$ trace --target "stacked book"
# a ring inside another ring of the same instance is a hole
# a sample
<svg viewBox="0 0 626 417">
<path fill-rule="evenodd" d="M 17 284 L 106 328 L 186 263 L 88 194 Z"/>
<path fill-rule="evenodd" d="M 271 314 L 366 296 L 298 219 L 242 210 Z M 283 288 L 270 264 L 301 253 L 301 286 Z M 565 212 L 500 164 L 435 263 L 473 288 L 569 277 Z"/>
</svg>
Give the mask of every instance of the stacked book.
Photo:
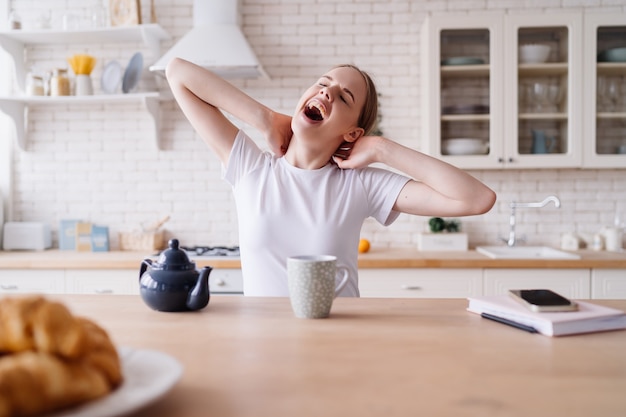
<svg viewBox="0 0 626 417">
<path fill-rule="evenodd" d="M 534 312 L 507 295 L 501 296 L 485 296 L 469 298 L 468 311 L 478 314 L 486 318 L 501 322 L 531 332 L 540 333 L 549 336 L 559 336 L 622 329 L 626 329 L 626 314 L 621 310 L 582 301 L 577 301 L 578 307 L 577 311 L 559 312 Z"/>
</svg>

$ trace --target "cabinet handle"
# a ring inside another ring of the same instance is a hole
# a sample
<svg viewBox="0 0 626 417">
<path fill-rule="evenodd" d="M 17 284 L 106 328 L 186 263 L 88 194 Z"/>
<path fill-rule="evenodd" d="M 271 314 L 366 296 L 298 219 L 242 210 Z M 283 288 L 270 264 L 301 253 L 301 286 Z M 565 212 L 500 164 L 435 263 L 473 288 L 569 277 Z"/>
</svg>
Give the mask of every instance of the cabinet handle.
<svg viewBox="0 0 626 417">
<path fill-rule="evenodd" d="M 14 284 L 4 284 L 0 286 L 1 289 L 6 290 L 17 290 L 18 288 L 18 286 Z"/>
<path fill-rule="evenodd" d="M 115 292 L 111 289 L 96 289 L 93 291 L 97 294 L 111 294 Z"/>
<path fill-rule="evenodd" d="M 407 290 L 422 290 L 422 286 L 412 285 L 404 284 L 406 285 L 402 285 L 402 289 Z"/>
</svg>

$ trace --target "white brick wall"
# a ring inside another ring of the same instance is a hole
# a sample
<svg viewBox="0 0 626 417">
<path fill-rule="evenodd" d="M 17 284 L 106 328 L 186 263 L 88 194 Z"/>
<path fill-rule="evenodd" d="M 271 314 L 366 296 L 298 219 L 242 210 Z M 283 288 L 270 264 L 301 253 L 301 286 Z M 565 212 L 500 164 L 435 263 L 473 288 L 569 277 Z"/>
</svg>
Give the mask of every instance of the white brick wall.
<svg viewBox="0 0 626 417">
<path fill-rule="evenodd" d="M 156 151 L 150 133 L 150 119 L 139 105 L 99 105 L 38 108 L 30 113 L 29 150 L 12 152 L 14 197 L 13 220 L 44 220 L 56 229 L 59 219 L 78 218 L 109 226 L 114 248 L 117 243 L 117 232 L 150 223 L 167 214 L 172 214 L 167 230 L 186 244 L 237 244 L 236 214 L 229 187 L 220 180 L 220 164 L 199 140 L 173 102 L 161 104 L 164 151 Z M 380 91 L 384 134 L 408 146 L 419 148 L 420 116 L 419 101 L 419 36 L 421 23 L 428 13 L 485 13 L 497 9 L 519 14 L 540 10 L 553 14 L 561 9 L 624 10 L 624 1 L 595 0 L 319 0 L 241 0 L 242 25 L 271 79 L 234 82 L 256 98 L 279 111 L 291 113 L 302 91 L 330 66 L 345 62 L 355 63 L 372 74 Z M 494 244 L 508 232 L 509 201 L 539 201 L 551 193 L 561 197 L 563 208 L 519 209 L 518 228 L 529 243 L 558 245 L 561 232 L 576 231 L 589 236 L 610 223 L 619 202 L 626 208 L 626 170 L 539 170 L 535 171 L 481 171 L 471 172 L 499 192 L 495 208 L 486 215 L 463 219 L 463 228 L 470 233 L 470 244 Z M 99 58 L 93 80 L 99 79 L 104 63 L 114 59 L 125 65 L 136 50 L 146 53 L 142 45 L 79 45 L 28 49 L 28 60 L 44 68 L 61 64 L 67 55 L 86 51 Z M 378 246 L 404 247 L 416 245 L 416 234 L 424 229 L 427 218 L 403 216 L 388 229 L 368 220 L 362 232 Z M 157 20 L 176 40 L 192 26 L 192 0 L 156 0 Z M 84 10 L 86 2 L 79 0 L 9 0 L 27 25 L 35 21 L 42 11 L 53 8 L 53 24 L 59 25 L 63 9 Z M 142 0 L 142 15 L 146 20 L 150 13 L 148 0 Z M 141 88 L 154 88 L 154 81 L 144 79 Z M 162 44 L 165 51 L 173 41 Z"/>
</svg>

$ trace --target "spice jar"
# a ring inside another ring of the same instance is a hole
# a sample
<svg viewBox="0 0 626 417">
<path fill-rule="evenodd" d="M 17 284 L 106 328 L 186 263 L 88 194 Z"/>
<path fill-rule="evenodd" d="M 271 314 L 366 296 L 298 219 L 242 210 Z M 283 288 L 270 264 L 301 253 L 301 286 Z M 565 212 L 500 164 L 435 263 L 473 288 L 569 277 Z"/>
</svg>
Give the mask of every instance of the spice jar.
<svg viewBox="0 0 626 417">
<path fill-rule="evenodd" d="M 14 11 L 11 11 L 10 15 L 9 16 L 9 28 L 12 30 L 20 30 L 22 26 L 21 23 L 21 19 L 19 15 Z"/>
<path fill-rule="evenodd" d="M 26 94 L 32 96 L 41 96 L 45 95 L 43 78 L 41 76 L 35 75 L 32 73 L 27 74 L 26 87 Z"/>
<path fill-rule="evenodd" d="M 52 77 L 50 81 L 50 96 L 70 96 L 70 83 L 69 79 L 67 75 L 67 69 L 54 69 Z"/>
</svg>

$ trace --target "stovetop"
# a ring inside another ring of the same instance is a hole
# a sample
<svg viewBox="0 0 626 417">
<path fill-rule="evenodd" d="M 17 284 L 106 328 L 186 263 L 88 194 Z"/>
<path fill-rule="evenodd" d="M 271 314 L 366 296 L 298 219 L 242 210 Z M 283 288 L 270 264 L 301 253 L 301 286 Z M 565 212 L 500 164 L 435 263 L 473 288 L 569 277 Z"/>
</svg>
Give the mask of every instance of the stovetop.
<svg viewBox="0 0 626 417">
<path fill-rule="evenodd" d="M 193 246 L 191 247 L 181 246 L 180 249 L 186 252 L 189 258 L 194 257 L 194 258 L 201 257 L 239 257 L 240 255 L 239 246 Z"/>
</svg>

